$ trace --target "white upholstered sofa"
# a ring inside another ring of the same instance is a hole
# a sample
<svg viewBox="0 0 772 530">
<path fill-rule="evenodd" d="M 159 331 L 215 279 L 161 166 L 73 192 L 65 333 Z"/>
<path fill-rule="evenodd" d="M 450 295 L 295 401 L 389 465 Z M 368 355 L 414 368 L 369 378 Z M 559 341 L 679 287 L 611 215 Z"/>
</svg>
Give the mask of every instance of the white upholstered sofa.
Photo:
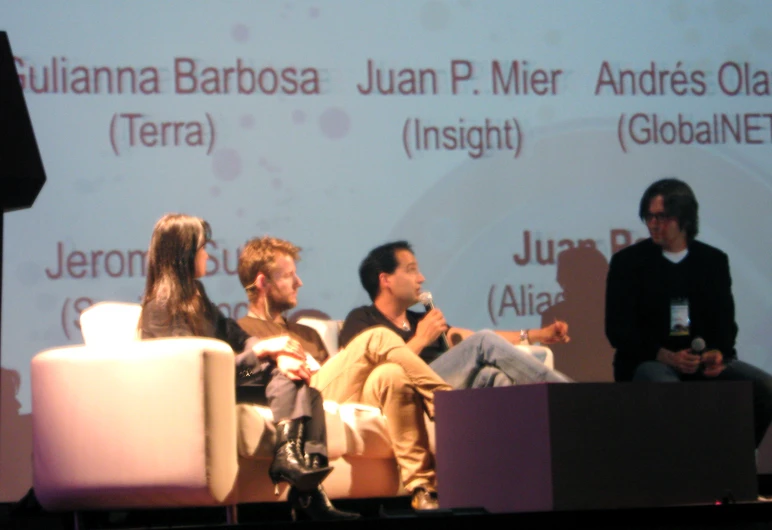
<svg viewBox="0 0 772 530">
<path fill-rule="evenodd" d="M 277 499 L 267 473 L 272 455 L 274 432 L 269 408 L 235 403 L 233 351 L 219 340 L 199 338 L 136 339 L 140 305 L 102 301 L 83 312 L 80 321 L 85 344 L 48 349 L 34 356 L 31 365 L 34 454 L 34 489 L 41 504 L 48 510 L 79 510 L 226 505 L 284 500 L 287 487 Z M 330 498 L 386 497 L 404 494 L 383 418 L 378 409 L 362 405 L 325 402 L 329 457 L 335 469 L 324 484 Z M 339 322 L 306 319 L 321 335 L 331 352 L 336 352 Z M 550 349 L 534 347 L 548 365 L 553 362 Z M 430 440 L 434 448 L 434 427 L 429 421 Z"/>
</svg>

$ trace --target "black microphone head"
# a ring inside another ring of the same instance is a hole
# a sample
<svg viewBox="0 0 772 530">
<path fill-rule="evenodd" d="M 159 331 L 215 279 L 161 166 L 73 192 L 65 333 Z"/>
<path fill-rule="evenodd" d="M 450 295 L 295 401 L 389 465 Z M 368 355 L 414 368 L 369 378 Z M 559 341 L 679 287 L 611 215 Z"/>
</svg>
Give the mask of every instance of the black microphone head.
<svg viewBox="0 0 772 530">
<path fill-rule="evenodd" d="M 427 311 L 431 310 L 434 306 L 432 295 L 429 291 L 424 291 L 419 294 L 419 300 L 423 305 Z"/>
<path fill-rule="evenodd" d="M 698 354 L 703 352 L 706 348 L 706 344 L 703 338 L 699 337 L 695 337 L 691 343 L 691 348 L 694 353 Z"/>
</svg>

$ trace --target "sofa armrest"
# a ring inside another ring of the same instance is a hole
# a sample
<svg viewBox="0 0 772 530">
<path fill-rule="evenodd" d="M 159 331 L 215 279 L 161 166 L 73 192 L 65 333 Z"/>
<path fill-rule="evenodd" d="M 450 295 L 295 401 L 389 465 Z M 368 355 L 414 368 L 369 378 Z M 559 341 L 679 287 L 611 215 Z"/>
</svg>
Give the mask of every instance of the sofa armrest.
<svg viewBox="0 0 772 530">
<path fill-rule="evenodd" d="M 117 344 L 111 348 L 88 346 L 65 347 L 44 351 L 32 358 L 31 369 L 34 455 L 33 462 L 34 487 L 41 504 L 48 509 L 66 509 L 209 505 L 225 503 L 234 488 L 237 471 L 234 353 L 227 344 L 218 340 L 195 338 L 168 338 Z"/>
<path fill-rule="evenodd" d="M 310 317 L 304 317 L 299 319 L 296 323 L 310 327 L 318 333 L 325 345 L 330 356 L 337 354 L 339 350 L 339 333 L 342 325 L 342 321 L 338 320 L 323 319 Z"/>
<path fill-rule="evenodd" d="M 551 349 L 545 346 L 537 345 L 519 345 L 515 347 L 526 353 L 528 353 L 534 356 L 550 369 L 554 369 L 554 355 Z"/>
</svg>

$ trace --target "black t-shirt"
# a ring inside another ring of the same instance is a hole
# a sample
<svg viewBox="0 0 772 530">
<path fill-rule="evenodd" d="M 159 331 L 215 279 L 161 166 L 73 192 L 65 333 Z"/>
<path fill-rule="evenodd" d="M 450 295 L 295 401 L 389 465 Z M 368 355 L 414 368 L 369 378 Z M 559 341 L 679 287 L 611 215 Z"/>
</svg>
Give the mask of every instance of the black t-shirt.
<svg viewBox="0 0 772 530">
<path fill-rule="evenodd" d="M 405 330 L 397 326 L 387 317 L 380 312 L 373 304 L 369 306 L 362 306 L 353 310 L 347 315 L 340 333 L 339 340 L 340 346 L 344 347 L 356 336 L 367 329 L 378 326 L 384 326 L 398 334 L 406 343 L 414 337 L 418 324 L 426 314 L 408 310 L 406 314 L 410 329 Z M 439 357 L 444 352 L 439 339 L 422 350 L 419 355 L 425 362 L 430 363 Z"/>
</svg>

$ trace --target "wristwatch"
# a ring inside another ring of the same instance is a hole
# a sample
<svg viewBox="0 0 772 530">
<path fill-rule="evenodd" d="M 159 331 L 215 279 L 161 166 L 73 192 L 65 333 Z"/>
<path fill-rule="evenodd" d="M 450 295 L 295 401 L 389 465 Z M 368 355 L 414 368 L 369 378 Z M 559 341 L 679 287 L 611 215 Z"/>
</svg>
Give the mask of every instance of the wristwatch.
<svg viewBox="0 0 772 530">
<path fill-rule="evenodd" d="M 523 344 L 529 345 L 530 343 L 529 337 L 527 329 L 521 329 L 520 332 L 520 343 Z"/>
</svg>

